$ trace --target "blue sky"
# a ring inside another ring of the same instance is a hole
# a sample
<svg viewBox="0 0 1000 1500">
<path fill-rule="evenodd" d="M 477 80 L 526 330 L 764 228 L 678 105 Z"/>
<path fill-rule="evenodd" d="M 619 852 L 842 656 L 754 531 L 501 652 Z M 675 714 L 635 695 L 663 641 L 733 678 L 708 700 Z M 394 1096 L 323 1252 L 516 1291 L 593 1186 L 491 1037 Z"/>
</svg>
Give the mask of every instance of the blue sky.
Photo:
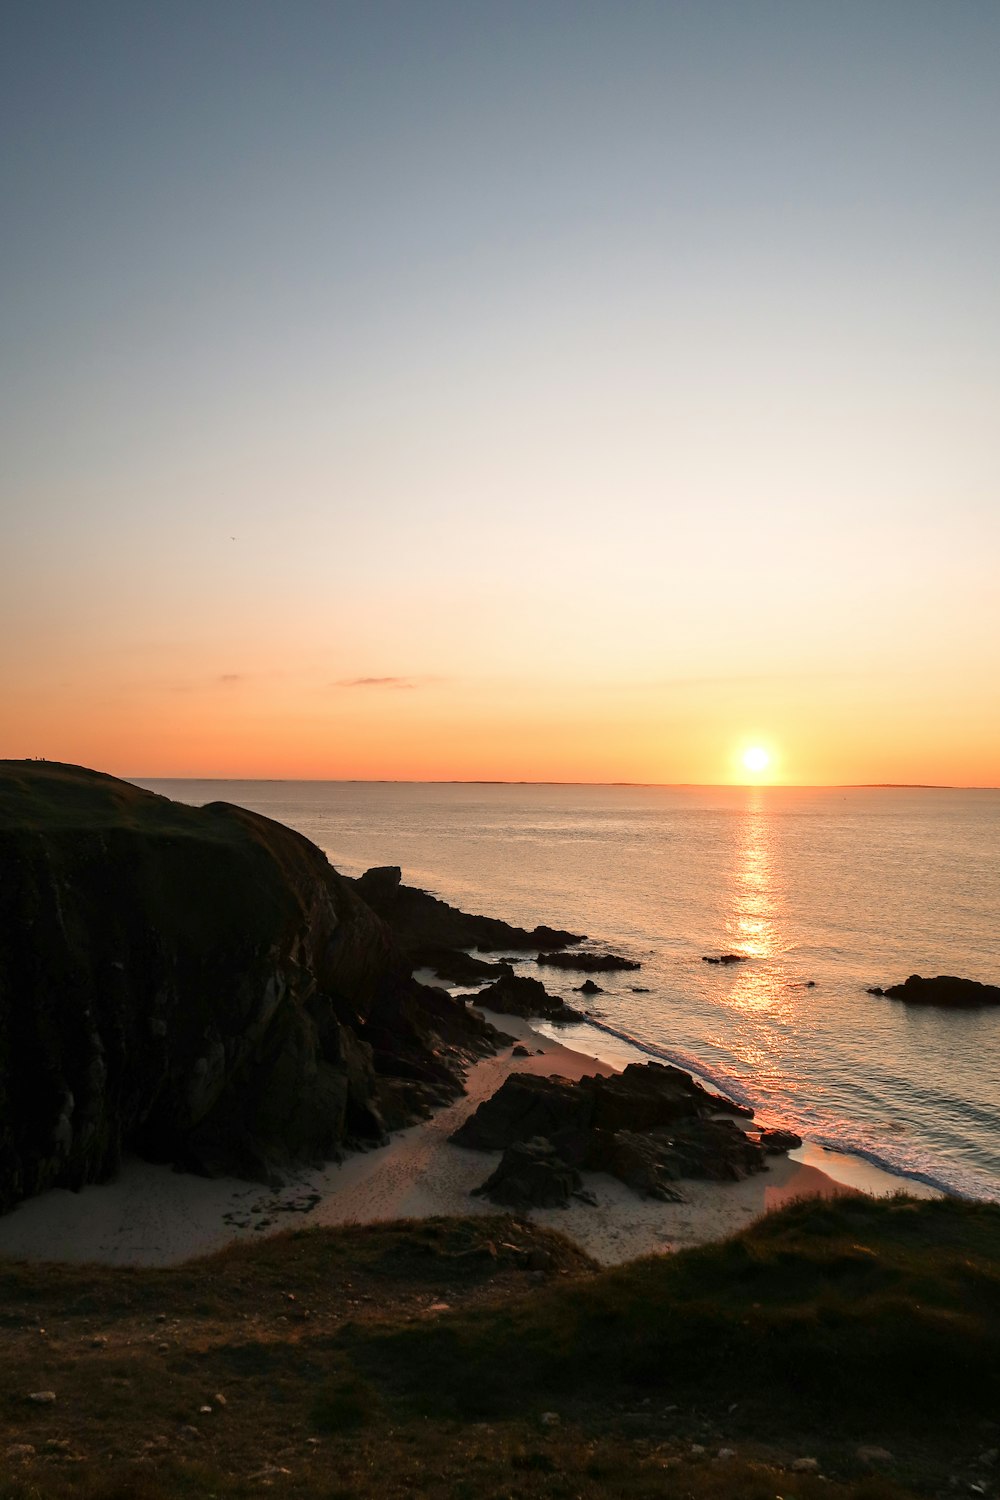
<svg viewBox="0 0 1000 1500">
<path fill-rule="evenodd" d="M 21 643 L 7 698 L 9 753 L 52 753 L 149 773 L 186 769 L 385 770 L 384 745 L 421 743 L 420 771 L 525 772 L 507 741 L 547 746 L 544 763 L 639 779 L 715 780 L 745 733 L 772 736 L 793 779 L 997 779 L 1000 775 L 997 437 L 1000 10 L 978 3 L 340 4 L 41 3 L 8 5 L 0 21 L 0 188 L 5 206 L 0 403 L 7 569 L 0 624 Z M 327 684 L 399 675 L 437 684 L 404 730 L 383 703 L 347 708 Z M 156 685 L 202 684 L 201 717 L 177 718 Z M 870 729 L 880 704 L 900 725 L 899 776 L 889 774 L 894 742 Z M 239 715 L 206 690 L 220 679 L 244 683 Z M 735 683 L 707 713 L 697 683 Z M 822 746 L 855 736 L 826 767 Z"/>
</svg>

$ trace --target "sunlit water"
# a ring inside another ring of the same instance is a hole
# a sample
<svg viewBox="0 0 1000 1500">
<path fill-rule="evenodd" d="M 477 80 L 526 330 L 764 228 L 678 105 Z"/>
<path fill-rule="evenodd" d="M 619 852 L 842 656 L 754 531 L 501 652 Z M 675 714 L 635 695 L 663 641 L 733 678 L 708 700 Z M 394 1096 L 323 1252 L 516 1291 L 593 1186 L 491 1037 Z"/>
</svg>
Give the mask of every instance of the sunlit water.
<svg viewBox="0 0 1000 1500">
<path fill-rule="evenodd" d="M 462 906 L 532 927 L 537 921 L 571 928 L 642 961 L 640 972 L 597 977 L 606 992 L 589 1005 L 595 1024 L 585 1028 L 588 1053 L 615 1055 L 615 1038 L 630 1039 L 648 1053 L 695 1069 L 769 1118 L 786 1122 L 813 1140 L 968 1196 L 1000 1199 L 1000 1009 L 962 1012 L 917 1008 L 866 994 L 866 986 L 944 972 L 1000 983 L 1000 791 L 566 787 L 414 784 L 159 781 L 143 784 L 190 803 L 230 800 L 289 824 L 308 836 L 348 875 L 377 864 L 400 864 L 406 879 Z M 748 962 L 726 967 L 705 964 L 702 954 L 745 952 Z M 574 1000 L 569 987 L 550 972 L 545 983 Z"/>
</svg>

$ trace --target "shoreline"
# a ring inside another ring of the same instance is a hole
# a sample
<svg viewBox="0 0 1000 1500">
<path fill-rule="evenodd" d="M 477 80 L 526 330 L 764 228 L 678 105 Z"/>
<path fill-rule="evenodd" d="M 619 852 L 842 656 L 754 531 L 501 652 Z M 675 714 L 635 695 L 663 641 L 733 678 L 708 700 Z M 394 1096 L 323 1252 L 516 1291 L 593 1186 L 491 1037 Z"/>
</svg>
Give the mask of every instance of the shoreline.
<svg viewBox="0 0 1000 1500">
<path fill-rule="evenodd" d="M 824 1146 L 806 1136 L 801 1146 L 788 1153 L 788 1159 L 815 1167 L 841 1185 L 876 1196 L 889 1196 L 896 1191 L 922 1198 L 936 1198 L 950 1195 L 945 1189 L 921 1179 L 894 1172 L 863 1156 Z M 583 1053 L 582 1042 L 590 1038 L 585 1034 L 592 1031 L 600 1040 L 598 1052 L 583 1054 L 616 1070 L 622 1069 L 629 1063 L 661 1062 L 687 1072 L 709 1091 L 726 1093 L 718 1081 L 689 1062 L 674 1062 L 668 1056 L 658 1055 L 602 1027 L 595 1027 L 589 1019 L 560 1028 L 556 1023 L 542 1020 L 535 1025 L 551 1028 L 542 1034 L 549 1037 L 552 1030 L 564 1030 L 573 1033 L 571 1051 Z M 500 1030 L 504 1016 L 484 1012 Z M 754 1116 L 758 1124 L 766 1121 L 766 1112 Z M 784 1126 L 780 1118 L 771 1122 Z M 474 1001 L 474 992 L 465 997 Z"/>
<path fill-rule="evenodd" d="M 387 1145 L 351 1154 L 341 1162 L 295 1172 L 280 1190 L 232 1178 L 206 1179 L 137 1160 L 126 1161 L 116 1181 L 73 1192 L 58 1188 L 22 1203 L 0 1219 L 0 1259 L 57 1263 L 95 1263 L 120 1266 L 169 1266 L 209 1254 L 229 1244 L 295 1228 L 385 1222 L 399 1219 L 496 1213 L 496 1206 L 469 1193 L 489 1176 L 500 1155 L 452 1146 L 447 1137 L 514 1071 L 571 1077 L 618 1072 L 612 1064 L 567 1046 L 517 1017 L 481 1010 L 487 1020 L 531 1049 L 529 1057 L 514 1057 L 509 1046 L 469 1067 L 465 1095 L 426 1120 L 393 1134 Z M 597 1207 L 574 1203 L 566 1209 L 532 1209 L 532 1220 L 566 1234 L 603 1265 L 619 1264 L 648 1254 L 669 1252 L 728 1237 L 761 1216 L 799 1197 L 840 1195 L 857 1191 L 940 1196 L 936 1191 L 808 1142 L 789 1155 L 772 1158 L 766 1171 L 731 1184 L 683 1179 L 681 1204 L 645 1199 L 606 1174 L 585 1173 L 585 1185 L 597 1196 Z"/>
</svg>

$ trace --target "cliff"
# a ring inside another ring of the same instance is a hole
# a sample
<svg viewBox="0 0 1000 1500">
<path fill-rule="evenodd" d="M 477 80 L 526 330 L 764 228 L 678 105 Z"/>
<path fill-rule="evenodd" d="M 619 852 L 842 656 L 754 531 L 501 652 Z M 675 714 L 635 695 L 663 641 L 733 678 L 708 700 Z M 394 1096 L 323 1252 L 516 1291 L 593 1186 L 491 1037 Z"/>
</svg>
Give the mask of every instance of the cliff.
<svg viewBox="0 0 1000 1500">
<path fill-rule="evenodd" d="M 113 1175 L 125 1151 L 203 1171 L 266 1177 L 297 1161 L 332 1157 L 343 1145 L 370 1142 L 461 1092 L 464 1065 L 493 1048 L 497 1034 L 444 992 L 418 985 L 388 928 L 308 840 L 279 824 L 222 802 L 194 809 L 93 771 L 53 763 L 0 761 L 0 1211 L 48 1187 L 78 1187 Z"/>
</svg>

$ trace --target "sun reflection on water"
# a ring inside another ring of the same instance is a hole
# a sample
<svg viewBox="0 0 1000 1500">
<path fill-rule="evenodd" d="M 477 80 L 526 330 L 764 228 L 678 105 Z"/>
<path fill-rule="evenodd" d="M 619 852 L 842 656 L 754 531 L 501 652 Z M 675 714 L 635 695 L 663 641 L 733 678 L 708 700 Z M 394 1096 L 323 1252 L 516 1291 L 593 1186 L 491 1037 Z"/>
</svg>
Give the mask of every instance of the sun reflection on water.
<svg viewBox="0 0 1000 1500">
<path fill-rule="evenodd" d="M 775 852 L 772 847 L 773 823 L 766 815 L 763 791 L 753 788 L 749 793 L 747 807 L 739 823 L 731 879 L 731 909 L 729 924 L 735 951 L 746 956 L 749 962 L 738 965 L 727 1001 L 731 1007 L 749 1013 L 756 1011 L 780 1012 L 787 1009 L 787 998 L 783 993 L 780 958 L 784 945 L 781 927 L 780 881 L 775 871 Z M 757 1050 L 747 1037 L 747 1061 L 760 1065 L 765 1059 L 751 1055 Z"/>
<path fill-rule="evenodd" d="M 776 952 L 775 911 L 770 835 L 759 792 L 753 792 L 741 822 L 733 873 L 733 931 L 740 951 L 753 958 L 769 958 Z"/>
</svg>

